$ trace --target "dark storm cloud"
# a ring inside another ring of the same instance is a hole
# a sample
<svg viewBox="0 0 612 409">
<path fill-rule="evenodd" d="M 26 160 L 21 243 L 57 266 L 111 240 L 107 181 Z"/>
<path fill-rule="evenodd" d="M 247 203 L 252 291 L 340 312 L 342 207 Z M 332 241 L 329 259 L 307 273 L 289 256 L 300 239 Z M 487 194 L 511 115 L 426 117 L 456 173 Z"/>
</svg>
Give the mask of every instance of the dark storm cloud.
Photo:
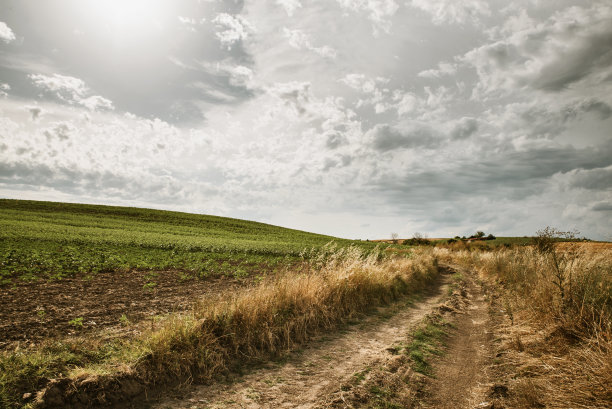
<svg viewBox="0 0 612 409">
<path fill-rule="evenodd" d="M 136 179 L 131 175 L 124 175 L 102 170 L 92 170 L 86 171 L 81 169 L 61 166 L 51 166 L 20 161 L 11 163 L 0 163 L 0 183 L 9 186 L 21 189 L 44 186 L 64 193 L 91 196 L 102 194 L 108 197 L 129 200 L 140 200 L 149 198 L 161 203 L 172 201 L 188 195 L 180 182 L 172 177 L 156 175 L 152 173 L 143 174 L 141 178 Z"/>
<path fill-rule="evenodd" d="M 369 186 L 381 195 L 385 195 L 400 208 L 428 206 L 437 202 L 445 202 L 480 197 L 498 200 L 502 199 L 515 201 L 524 199 L 530 196 L 540 194 L 545 187 L 550 186 L 550 180 L 553 175 L 577 170 L 573 184 L 594 189 L 602 189 L 609 185 L 610 169 L 600 169 L 612 165 L 612 141 L 599 148 L 589 148 L 579 149 L 569 146 L 562 146 L 533 149 L 521 152 L 513 150 L 499 153 L 483 151 L 473 157 L 471 161 L 458 161 L 443 169 L 435 170 L 426 168 L 408 170 L 403 176 L 384 173 L 379 177 L 370 181 Z"/>
<path fill-rule="evenodd" d="M 592 210 L 600 212 L 606 212 L 611 211 L 612 213 L 612 201 L 608 201 L 610 202 L 601 202 L 596 204 L 591 207 Z"/>
<path fill-rule="evenodd" d="M 569 177 L 569 183 L 570 187 L 601 191 L 612 190 L 612 167 L 606 168 L 598 168 L 586 170 L 584 169 L 580 169 L 570 172 Z"/>
</svg>

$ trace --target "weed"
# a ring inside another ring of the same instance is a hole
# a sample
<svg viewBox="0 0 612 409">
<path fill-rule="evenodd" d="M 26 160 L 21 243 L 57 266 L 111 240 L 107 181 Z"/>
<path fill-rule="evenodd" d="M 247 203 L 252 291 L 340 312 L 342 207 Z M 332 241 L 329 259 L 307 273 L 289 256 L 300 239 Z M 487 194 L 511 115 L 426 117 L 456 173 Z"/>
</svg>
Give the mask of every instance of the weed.
<svg viewBox="0 0 612 409">
<path fill-rule="evenodd" d="M 130 325 L 131 322 L 125 314 L 122 314 L 119 320 L 121 324 L 121 325 L 126 326 Z"/>
<path fill-rule="evenodd" d="M 150 281 L 152 282 L 147 282 L 143 285 L 143 289 L 149 291 L 150 291 L 154 290 L 157 285 L 157 283 Z"/>
<path fill-rule="evenodd" d="M 83 317 L 78 317 L 69 321 L 68 324 L 76 328 L 82 328 L 83 326 Z"/>
</svg>

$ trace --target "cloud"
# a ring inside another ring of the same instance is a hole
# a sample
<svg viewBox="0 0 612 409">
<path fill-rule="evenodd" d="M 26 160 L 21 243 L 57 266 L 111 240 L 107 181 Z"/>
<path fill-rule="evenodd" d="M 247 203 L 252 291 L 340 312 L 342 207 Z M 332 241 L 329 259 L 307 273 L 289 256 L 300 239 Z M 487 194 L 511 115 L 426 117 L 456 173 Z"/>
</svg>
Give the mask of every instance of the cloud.
<svg viewBox="0 0 612 409">
<path fill-rule="evenodd" d="M 216 32 L 216 36 L 223 46 L 230 50 L 234 44 L 242 41 L 248 38 L 256 29 L 244 18 L 238 15 L 232 15 L 225 13 L 219 13 L 212 21 L 216 26 L 219 31 Z"/>
<path fill-rule="evenodd" d="M 577 7 L 570 7 L 556 13 L 542 23 L 529 20 L 517 27 L 517 31 L 502 31 L 500 39 L 472 50 L 461 59 L 475 68 L 480 78 L 479 90 L 486 93 L 513 92 L 526 88 L 555 93 L 565 90 L 580 81 L 591 80 L 595 82 L 604 81 L 612 75 L 612 6 L 596 5 L 589 8 Z"/>
<path fill-rule="evenodd" d="M 316 47 L 312 45 L 310 38 L 307 34 L 300 30 L 292 30 L 285 27 L 283 30 L 284 37 L 288 39 L 290 45 L 294 48 L 299 50 L 304 49 L 311 51 L 323 57 L 335 59 L 336 55 L 336 51 L 332 48 L 328 46 Z"/>
<path fill-rule="evenodd" d="M 591 210 L 601 212 L 605 212 L 612 211 L 612 201 L 606 201 L 602 202 L 596 203 L 591 207 Z"/>
<path fill-rule="evenodd" d="M 179 21 L 188 31 L 195 32 L 197 31 L 197 26 L 204 24 L 207 20 L 204 18 L 198 19 L 187 17 L 182 16 L 178 16 Z"/>
<path fill-rule="evenodd" d="M 48 138 L 46 139 L 51 140 L 55 138 L 61 141 L 65 141 L 69 139 L 77 130 L 72 123 L 64 121 L 65 122 L 60 122 L 55 124 L 50 128 L 44 131 L 43 134 Z"/>
<path fill-rule="evenodd" d="M 31 115 L 31 119 L 32 121 L 36 121 L 42 116 L 44 112 L 43 109 L 37 106 L 28 106 L 30 107 L 26 107 L 26 109 Z"/>
<path fill-rule="evenodd" d="M 50 76 L 42 74 L 31 74 L 27 77 L 38 87 L 54 95 L 61 100 L 70 104 L 76 103 L 93 111 L 102 109 L 111 110 L 113 109 L 112 101 L 100 96 L 95 95 L 91 96 L 86 96 L 91 92 L 82 80 L 74 77 L 55 74 Z"/>
<path fill-rule="evenodd" d="M 426 125 L 418 123 L 409 123 L 401 128 L 384 124 L 377 125 L 371 130 L 366 133 L 366 139 L 370 140 L 371 145 L 373 149 L 379 152 L 386 152 L 401 149 L 422 148 L 431 149 L 439 146 L 442 136 L 436 131 Z"/>
<path fill-rule="evenodd" d="M 8 27 L 6 23 L 0 21 L 0 40 L 1 40 L 6 43 L 10 43 L 16 39 L 16 37 L 14 33 L 11 29 L 12 28 Z"/>
<path fill-rule="evenodd" d="M 412 0 L 408 3 L 413 7 L 419 9 L 431 15 L 433 23 L 439 25 L 446 23 L 456 24 L 477 23 L 479 19 L 490 15 L 490 10 L 488 4 L 483 0 Z"/>
<path fill-rule="evenodd" d="M 457 70 L 457 66 L 458 65 L 444 62 L 441 62 L 438 64 L 438 68 L 426 70 L 422 71 L 417 74 L 419 77 L 431 79 L 436 79 L 445 76 L 450 75 L 454 75 Z"/>
<path fill-rule="evenodd" d="M 293 16 L 293 15 L 297 9 L 302 7 L 300 0 L 276 0 L 276 3 L 284 8 L 288 16 Z"/>
<path fill-rule="evenodd" d="M 459 120 L 450 133 L 451 138 L 454 140 L 464 140 L 470 138 L 473 134 L 477 132 L 479 128 L 479 122 L 474 118 L 464 117 Z"/>
<path fill-rule="evenodd" d="M 0 97 L 7 97 L 8 95 L 8 90 L 9 92 L 11 88 L 9 84 L 5 83 L 0 83 Z"/>
<path fill-rule="evenodd" d="M 568 187 L 573 188 L 612 192 L 612 167 L 604 167 L 606 168 L 584 169 L 576 169 L 571 171 L 564 175 L 567 182 Z"/>
<path fill-rule="evenodd" d="M 342 8 L 356 12 L 365 13 L 373 24 L 374 34 L 377 35 L 381 29 L 385 34 L 390 32 L 392 24 L 391 19 L 395 14 L 399 8 L 399 6 L 395 0 L 336 0 Z"/>
</svg>

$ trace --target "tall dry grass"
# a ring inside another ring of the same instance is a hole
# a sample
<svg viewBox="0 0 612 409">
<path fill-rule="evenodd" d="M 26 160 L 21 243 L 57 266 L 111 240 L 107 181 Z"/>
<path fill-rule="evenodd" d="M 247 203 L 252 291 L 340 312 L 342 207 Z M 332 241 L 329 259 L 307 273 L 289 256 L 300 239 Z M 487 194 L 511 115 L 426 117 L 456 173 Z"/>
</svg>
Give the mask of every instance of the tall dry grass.
<svg viewBox="0 0 612 409">
<path fill-rule="evenodd" d="M 146 365 L 154 365 L 156 369 L 145 372 L 154 374 L 165 368 L 177 374 L 196 374 L 200 377 L 209 377 L 231 366 L 232 362 L 251 362 L 277 354 L 305 341 L 317 333 L 335 328 L 344 321 L 375 306 L 388 303 L 408 294 L 418 292 L 437 276 L 437 261 L 431 252 L 423 251 L 413 258 L 387 258 L 381 261 L 381 254 L 376 252 L 366 255 L 357 248 L 336 249 L 332 247 L 324 250 L 312 259 L 310 269 L 298 275 L 289 273 L 271 282 L 240 292 L 225 300 L 206 299 L 199 302 L 189 317 L 177 317 L 168 321 L 162 328 L 153 333 L 146 343 L 146 347 L 151 351 L 151 358 Z"/>
<path fill-rule="evenodd" d="M 443 261 L 458 264 L 477 271 L 500 289 L 498 304 L 513 322 L 504 329 L 509 349 L 503 353 L 516 368 L 516 378 L 515 407 L 536 407 L 536 401 L 523 401 L 529 388 L 533 389 L 540 403 L 555 407 L 574 407 L 595 408 L 612 406 L 612 249 L 585 243 L 556 243 L 542 250 L 535 246 L 526 246 L 490 251 L 452 251 L 448 249 L 438 249 L 435 254 Z"/>
<path fill-rule="evenodd" d="M 535 247 L 518 247 L 493 251 L 475 252 L 459 252 L 451 256 L 452 260 L 471 266 L 487 276 L 495 278 L 519 300 L 522 308 L 527 308 L 535 316 L 541 320 L 548 321 L 552 320 L 577 335 L 587 338 L 600 338 L 606 341 L 612 341 L 612 250 L 608 249 L 595 251 L 590 249 L 589 244 L 574 243 L 558 245 L 552 252 L 541 252 Z"/>
<path fill-rule="evenodd" d="M 136 382 L 143 387 L 131 389 L 142 390 L 153 385 L 179 381 L 206 380 L 247 364 L 270 358 L 299 344 L 303 343 L 316 334 L 336 328 L 347 320 L 372 308 L 418 292 L 438 276 L 437 259 L 429 249 L 417 251 L 409 258 L 384 256 L 378 251 L 367 254 L 356 248 L 335 248 L 332 244 L 317 253 L 309 255 L 309 266 L 298 273 L 289 271 L 280 277 L 252 288 L 242 290 L 226 298 L 211 298 L 198 301 L 190 314 L 171 316 L 103 362 L 75 369 L 61 382 L 39 394 L 39 407 L 45 407 L 47 397 L 57 397 L 58 386 L 67 403 L 76 396 L 88 396 L 93 403 L 102 403 L 111 395 L 107 388 L 117 389 L 118 382 Z"/>
</svg>

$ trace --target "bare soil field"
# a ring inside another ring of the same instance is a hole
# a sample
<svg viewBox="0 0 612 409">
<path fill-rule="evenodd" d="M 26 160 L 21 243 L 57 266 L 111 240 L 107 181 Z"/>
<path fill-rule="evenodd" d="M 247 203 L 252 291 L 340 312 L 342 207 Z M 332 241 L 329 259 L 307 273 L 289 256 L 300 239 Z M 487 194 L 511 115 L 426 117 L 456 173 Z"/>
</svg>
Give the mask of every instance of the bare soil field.
<svg viewBox="0 0 612 409">
<path fill-rule="evenodd" d="M 218 294 L 248 285 L 252 280 L 221 276 L 196 279 L 176 271 L 143 272 L 135 271 L 94 274 L 89 278 L 81 276 L 59 280 L 23 282 L 11 287 L 4 286 L 0 292 L 0 349 L 11 348 L 18 343 L 23 346 L 34 344 L 42 341 L 106 330 L 117 336 L 126 335 L 139 329 L 132 324 L 161 315 L 190 309 L 193 301 L 207 295 Z"/>
</svg>

